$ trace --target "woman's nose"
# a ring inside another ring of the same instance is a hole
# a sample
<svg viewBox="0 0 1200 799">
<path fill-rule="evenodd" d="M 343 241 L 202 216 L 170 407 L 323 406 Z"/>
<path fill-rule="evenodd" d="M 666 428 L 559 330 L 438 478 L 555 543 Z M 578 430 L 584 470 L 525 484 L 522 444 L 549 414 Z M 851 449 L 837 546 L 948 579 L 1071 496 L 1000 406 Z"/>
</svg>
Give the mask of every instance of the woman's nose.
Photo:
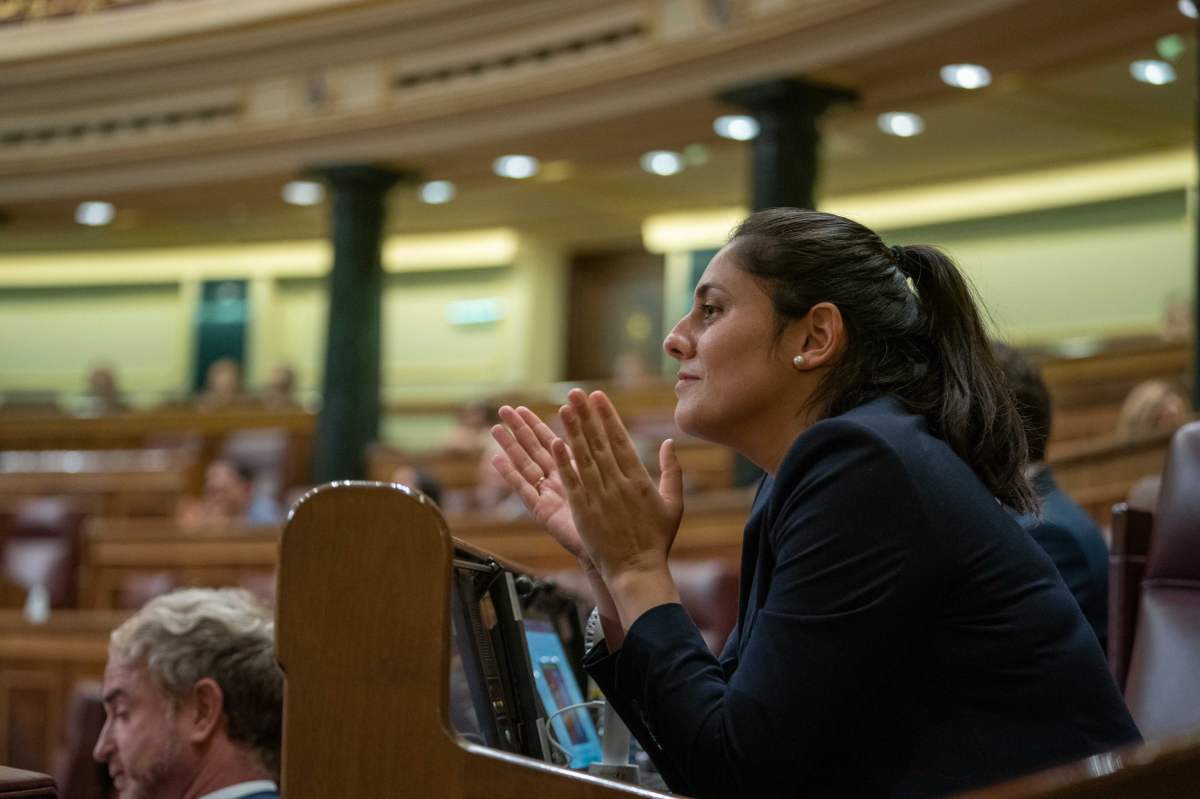
<svg viewBox="0 0 1200 799">
<path fill-rule="evenodd" d="M 685 320 L 681 320 L 667 335 L 663 343 L 664 351 L 672 358 L 682 361 L 689 357 L 691 353 L 691 348 L 689 340 L 684 334 L 682 328 Z"/>
</svg>

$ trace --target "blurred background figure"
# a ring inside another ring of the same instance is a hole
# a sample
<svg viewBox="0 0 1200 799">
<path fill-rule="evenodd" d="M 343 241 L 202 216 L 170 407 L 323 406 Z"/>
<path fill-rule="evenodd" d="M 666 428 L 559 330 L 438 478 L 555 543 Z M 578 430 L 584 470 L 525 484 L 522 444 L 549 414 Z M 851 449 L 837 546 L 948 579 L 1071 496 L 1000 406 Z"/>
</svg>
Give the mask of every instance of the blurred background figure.
<svg viewBox="0 0 1200 799">
<path fill-rule="evenodd" d="M 647 367 L 644 357 L 639 352 L 629 351 L 619 354 L 613 363 L 613 382 L 616 389 L 626 391 L 644 388 L 655 383 L 656 379 Z"/>
<path fill-rule="evenodd" d="M 298 408 L 299 404 L 295 397 L 295 388 L 296 378 L 294 369 L 290 365 L 281 363 L 272 367 L 266 386 L 261 397 L 262 404 L 267 408 L 276 409 Z"/>
<path fill-rule="evenodd" d="M 444 453 L 469 454 L 482 452 L 488 445 L 490 438 L 489 430 L 500 420 L 497 414 L 498 403 L 488 400 L 468 402 L 460 411 L 454 427 L 441 442 L 439 449 Z"/>
<path fill-rule="evenodd" d="M 196 399 L 197 407 L 207 410 L 216 410 L 230 407 L 242 403 L 245 399 L 242 387 L 241 369 L 239 363 L 231 358 L 221 358 L 209 364 L 203 389 Z"/>
<path fill-rule="evenodd" d="M 87 376 L 87 388 L 82 415 L 97 416 L 123 412 L 129 409 L 121 394 L 115 373 L 112 367 L 108 365 L 99 365 L 90 370 Z"/>
<path fill-rule="evenodd" d="M 1058 486 L 1046 460 L 1046 447 L 1052 430 L 1052 409 L 1051 396 L 1038 370 L 1015 349 L 995 341 L 993 345 L 998 360 L 1006 375 L 1023 420 L 1028 447 L 1027 474 L 1041 503 L 1041 516 L 1030 514 L 1018 516 L 1020 524 L 1051 558 L 1094 632 L 1102 648 L 1107 649 L 1109 552 L 1098 526 L 1074 500 Z"/>
<path fill-rule="evenodd" d="M 411 464 L 403 464 L 396 467 L 391 478 L 392 482 L 418 489 L 440 506 L 442 499 L 442 492 L 440 483 L 426 472 Z"/>
<path fill-rule="evenodd" d="M 1117 422 L 1117 436 L 1123 439 L 1138 438 L 1154 434 L 1174 431 L 1190 418 L 1190 399 L 1185 388 L 1177 382 L 1165 380 L 1148 380 L 1134 387 L 1123 402 Z"/>
<path fill-rule="evenodd" d="M 255 490 L 254 471 L 243 464 L 228 460 L 220 459 L 211 462 L 206 470 L 203 495 L 199 498 L 187 498 L 181 500 L 177 513 L 177 521 L 187 526 L 217 526 L 225 524 L 276 524 L 282 520 L 282 512 L 277 502 L 265 494 Z"/>
</svg>

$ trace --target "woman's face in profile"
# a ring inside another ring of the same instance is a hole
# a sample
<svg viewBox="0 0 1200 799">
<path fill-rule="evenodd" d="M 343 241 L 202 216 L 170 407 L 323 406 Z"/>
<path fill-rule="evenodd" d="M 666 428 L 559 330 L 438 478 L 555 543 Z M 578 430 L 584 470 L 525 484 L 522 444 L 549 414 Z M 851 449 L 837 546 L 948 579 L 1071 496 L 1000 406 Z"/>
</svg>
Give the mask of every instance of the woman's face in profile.
<svg viewBox="0 0 1200 799">
<path fill-rule="evenodd" d="M 774 425 L 785 405 L 794 412 L 797 375 L 790 362 L 793 354 L 776 345 L 776 324 L 772 301 L 757 281 L 738 266 L 728 245 L 711 260 L 696 289 L 692 309 L 675 326 L 664 341 L 664 350 L 679 362 L 675 419 L 680 429 L 691 435 L 735 447 L 748 436 L 762 436 L 762 428 Z"/>
</svg>

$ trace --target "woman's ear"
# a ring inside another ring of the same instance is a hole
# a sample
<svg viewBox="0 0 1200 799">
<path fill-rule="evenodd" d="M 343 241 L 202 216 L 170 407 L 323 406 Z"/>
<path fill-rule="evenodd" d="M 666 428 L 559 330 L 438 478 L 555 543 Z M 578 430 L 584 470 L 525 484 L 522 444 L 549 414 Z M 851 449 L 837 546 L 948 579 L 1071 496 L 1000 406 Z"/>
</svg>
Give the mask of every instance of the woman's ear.
<svg viewBox="0 0 1200 799">
<path fill-rule="evenodd" d="M 804 371 L 832 364 L 846 344 L 846 333 L 841 313 L 837 306 L 828 302 L 822 302 L 813 306 L 805 316 L 794 325 L 793 334 L 788 339 L 794 339 L 788 352 L 796 369 Z"/>
</svg>

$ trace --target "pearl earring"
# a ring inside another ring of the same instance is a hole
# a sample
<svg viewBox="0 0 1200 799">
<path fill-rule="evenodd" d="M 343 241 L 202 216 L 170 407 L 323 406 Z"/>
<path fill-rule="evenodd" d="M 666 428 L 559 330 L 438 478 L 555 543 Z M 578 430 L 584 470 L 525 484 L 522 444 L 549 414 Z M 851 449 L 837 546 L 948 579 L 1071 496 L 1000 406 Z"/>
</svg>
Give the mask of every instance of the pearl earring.
<svg viewBox="0 0 1200 799">
<path fill-rule="evenodd" d="M 806 363 L 805 356 L 801 355 L 796 355 L 793 359 L 793 363 L 794 367 L 798 370 L 803 370 Z"/>
</svg>

